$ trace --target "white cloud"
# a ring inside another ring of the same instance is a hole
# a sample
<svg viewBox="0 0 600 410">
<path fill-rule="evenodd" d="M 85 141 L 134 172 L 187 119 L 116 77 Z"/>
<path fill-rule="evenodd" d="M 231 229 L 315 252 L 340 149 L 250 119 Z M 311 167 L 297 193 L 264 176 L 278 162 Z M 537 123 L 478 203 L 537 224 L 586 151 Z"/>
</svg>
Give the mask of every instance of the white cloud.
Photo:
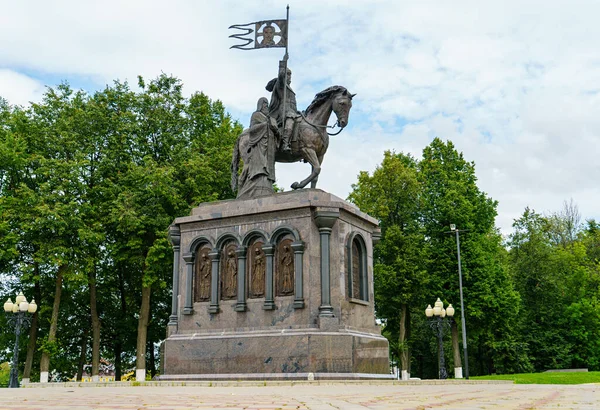
<svg viewBox="0 0 600 410">
<path fill-rule="evenodd" d="M 476 166 L 480 187 L 500 203 L 498 224 L 508 233 L 513 218 L 521 214 L 526 205 L 541 211 L 559 209 L 564 199 L 574 198 L 585 217 L 599 218 L 600 138 L 600 54 L 598 50 L 600 4 L 588 1 L 515 1 L 491 2 L 471 1 L 367 2 L 290 0 L 290 65 L 294 72 L 294 86 L 300 106 L 306 105 L 320 88 L 339 83 L 357 94 L 348 130 L 332 140 L 318 185 L 344 198 L 360 170 L 372 170 L 381 160 L 384 149 L 403 150 L 417 156 L 435 135 L 452 141 Z M 266 94 L 264 84 L 276 74 L 281 49 L 246 52 L 230 49 L 228 25 L 285 16 L 285 9 L 279 1 L 175 1 L 168 3 L 142 0 L 123 2 L 5 2 L 0 19 L 0 34 L 5 40 L 0 45 L 0 93 L 14 103 L 39 98 L 41 85 L 16 72 L 36 72 L 60 77 L 83 76 L 102 85 L 116 78 L 134 80 L 137 74 L 153 77 L 162 71 L 176 75 L 184 81 L 187 91 L 200 90 L 222 101 L 233 112 L 245 114 L 240 120 L 246 123 L 258 97 Z M 310 170 L 307 164 L 278 166 L 278 179 L 283 187 L 306 176 Z"/>
<path fill-rule="evenodd" d="M 38 101 L 41 97 L 44 91 L 44 85 L 37 81 L 27 76 L 11 70 L 5 69 L 0 69 L 0 97 L 4 98 L 12 104 L 25 106 L 32 101 Z"/>
</svg>

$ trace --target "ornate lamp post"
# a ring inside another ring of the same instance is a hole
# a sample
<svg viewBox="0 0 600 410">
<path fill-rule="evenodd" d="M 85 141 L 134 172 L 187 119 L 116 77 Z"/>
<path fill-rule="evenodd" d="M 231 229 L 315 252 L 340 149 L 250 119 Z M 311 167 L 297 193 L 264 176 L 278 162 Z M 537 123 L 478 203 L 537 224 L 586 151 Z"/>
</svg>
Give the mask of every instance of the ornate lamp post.
<svg viewBox="0 0 600 410">
<path fill-rule="evenodd" d="M 469 380 L 468 355 L 466 326 L 466 324 L 464 313 L 465 312 L 463 296 L 462 275 L 461 262 L 460 243 L 460 239 L 459 232 L 468 232 L 468 230 L 461 230 L 457 229 L 455 224 L 450 224 L 450 232 L 446 233 L 455 233 L 456 237 L 458 262 L 459 284 L 460 293 L 461 313 L 462 335 L 463 348 L 464 354 L 465 374 L 465 378 Z M 461 377 L 462 375 L 462 369 L 461 371 Z"/>
<path fill-rule="evenodd" d="M 7 316 L 8 322 L 14 329 L 16 337 L 15 342 L 9 380 L 9 388 L 19 388 L 18 371 L 19 338 L 22 328 L 30 323 L 31 317 L 28 313 L 33 315 L 37 310 L 37 306 L 34 300 L 29 304 L 21 291 L 13 304 L 10 298 L 4 304 L 4 311 Z"/>
<path fill-rule="evenodd" d="M 434 331 L 438 338 L 439 374 L 439 379 L 447 379 L 448 375 L 445 366 L 445 360 L 443 346 L 443 336 L 446 329 L 450 327 L 450 323 L 446 317 L 453 318 L 455 311 L 450 303 L 446 309 L 443 308 L 443 302 L 438 298 L 433 308 L 429 304 L 425 311 L 426 316 L 430 319 L 429 324 Z"/>
</svg>

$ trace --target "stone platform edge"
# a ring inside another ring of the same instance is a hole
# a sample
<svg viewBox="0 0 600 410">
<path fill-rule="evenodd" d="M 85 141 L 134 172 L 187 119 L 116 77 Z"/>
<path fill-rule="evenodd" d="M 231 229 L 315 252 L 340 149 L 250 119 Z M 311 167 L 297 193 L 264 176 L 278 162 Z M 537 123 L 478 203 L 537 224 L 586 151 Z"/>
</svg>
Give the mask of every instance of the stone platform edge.
<svg viewBox="0 0 600 410">
<path fill-rule="evenodd" d="M 327 385 L 395 385 L 399 386 L 420 385 L 484 385 L 515 384 L 510 380 L 468 380 L 462 379 L 438 380 L 434 379 L 418 380 L 408 380 L 404 381 L 395 379 L 392 374 L 392 379 L 326 379 L 310 381 L 305 379 L 289 380 L 244 380 L 234 379 L 226 380 L 222 379 L 206 380 L 202 381 L 198 380 L 176 381 L 150 381 L 138 382 L 134 381 L 124 382 L 74 382 L 28 383 L 20 385 L 23 388 L 66 388 L 89 387 L 257 387 L 282 386 Z"/>
<path fill-rule="evenodd" d="M 394 374 L 349 373 L 315 373 L 299 372 L 297 373 L 250 373 L 246 374 L 236 373 L 210 374 L 187 374 L 163 375 L 159 376 L 159 381 L 215 381 L 220 380 L 243 381 L 286 381 L 290 380 L 299 381 L 314 381 L 309 379 L 311 376 L 315 381 L 324 380 L 394 380 Z"/>
<path fill-rule="evenodd" d="M 175 225 L 212 220 L 268 213 L 305 208 L 318 208 L 343 210 L 368 222 L 375 226 L 379 224 L 378 220 L 363 212 L 355 205 L 327 192 L 317 189 L 303 189 L 299 190 L 277 193 L 267 196 L 249 199 L 230 199 L 203 203 L 192 209 L 191 215 L 176 218 L 174 222 Z"/>
<path fill-rule="evenodd" d="M 280 337 L 315 336 L 351 336 L 364 338 L 368 338 L 387 341 L 386 337 L 379 334 L 356 330 L 354 329 L 342 328 L 336 331 L 322 330 L 318 328 L 303 328 L 293 329 L 259 329 L 255 331 L 240 331 L 236 332 L 229 329 L 222 330 L 220 329 L 212 329 L 207 331 L 199 332 L 179 333 L 170 335 L 166 340 L 171 341 L 206 339 L 224 339 L 247 338 L 254 338 L 271 337 L 275 336 Z"/>
</svg>

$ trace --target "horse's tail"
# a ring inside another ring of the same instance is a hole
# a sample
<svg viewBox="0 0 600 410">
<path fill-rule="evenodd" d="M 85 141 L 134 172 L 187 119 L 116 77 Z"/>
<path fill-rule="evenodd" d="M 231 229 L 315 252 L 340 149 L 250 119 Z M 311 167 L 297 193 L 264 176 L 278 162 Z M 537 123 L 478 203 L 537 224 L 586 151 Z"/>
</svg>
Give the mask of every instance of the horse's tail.
<svg viewBox="0 0 600 410">
<path fill-rule="evenodd" d="M 233 192 L 237 192 L 238 186 L 238 170 L 240 158 L 239 148 L 241 133 L 236 140 L 232 158 L 231 169 L 231 187 Z"/>
</svg>

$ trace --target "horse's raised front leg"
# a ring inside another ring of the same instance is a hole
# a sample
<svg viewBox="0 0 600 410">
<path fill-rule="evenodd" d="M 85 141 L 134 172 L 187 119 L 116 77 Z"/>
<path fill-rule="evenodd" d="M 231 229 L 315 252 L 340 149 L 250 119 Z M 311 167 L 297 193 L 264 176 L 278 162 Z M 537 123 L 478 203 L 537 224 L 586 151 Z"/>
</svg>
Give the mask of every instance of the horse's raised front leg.
<svg viewBox="0 0 600 410">
<path fill-rule="evenodd" d="M 292 189 L 299 189 L 303 188 L 310 182 L 317 178 L 321 170 L 320 163 L 315 151 L 309 148 L 303 148 L 302 150 L 303 158 L 312 166 L 312 171 L 310 175 L 305 179 L 300 182 L 294 182 L 291 186 Z"/>
<path fill-rule="evenodd" d="M 311 187 L 312 189 L 316 188 L 317 183 L 318 181 L 319 175 L 317 172 L 317 174 L 311 181 Z M 318 157 L 319 169 L 321 165 L 322 165 L 324 157 L 323 155 L 319 156 Z"/>
</svg>

